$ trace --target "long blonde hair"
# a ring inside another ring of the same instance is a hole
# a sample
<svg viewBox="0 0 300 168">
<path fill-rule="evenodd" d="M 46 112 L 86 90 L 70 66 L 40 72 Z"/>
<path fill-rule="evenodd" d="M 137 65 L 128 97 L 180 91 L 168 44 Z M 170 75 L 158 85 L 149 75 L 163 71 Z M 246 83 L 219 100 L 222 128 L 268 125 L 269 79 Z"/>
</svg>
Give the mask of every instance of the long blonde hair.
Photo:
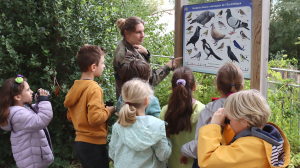
<svg viewBox="0 0 300 168">
<path fill-rule="evenodd" d="M 119 115 L 118 124 L 123 125 L 121 126 L 126 127 L 132 124 L 136 121 L 136 117 L 137 109 L 138 108 L 144 104 L 146 98 L 148 98 L 148 102 L 150 101 L 150 97 L 153 95 L 153 91 L 150 85 L 144 81 L 141 80 L 137 78 L 132 79 L 132 80 L 125 82 L 123 86 L 122 87 L 122 98 L 124 103 L 125 103 L 120 110 Z"/>
</svg>

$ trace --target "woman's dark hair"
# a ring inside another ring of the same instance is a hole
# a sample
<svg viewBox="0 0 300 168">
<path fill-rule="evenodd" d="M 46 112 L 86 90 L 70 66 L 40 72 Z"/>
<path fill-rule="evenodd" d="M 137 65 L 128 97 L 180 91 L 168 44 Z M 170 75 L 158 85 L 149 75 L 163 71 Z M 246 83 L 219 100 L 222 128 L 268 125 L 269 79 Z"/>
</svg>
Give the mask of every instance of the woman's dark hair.
<svg viewBox="0 0 300 168">
<path fill-rule="evenodd" d="M 193 90 L 195 83 L 195 81 L 193 73 L 188 67 L 183 67 L 176 69 L 173 74 L 172 81 L 172 87 L 173 91 L 169 99 L 167 111 L 165 117 L 165 121 L 169 124 L 166 126 L 166 130 L 168 134 L 177 134 L 181 131 L 185 130 L 190 132 L 192 131 L 192 127 L 191 123 L 190 118 L 193 112 L 192 103 L 192 96 Z M 177 84 L 179 79 L 184 79 L 186 82 L 185 86 L 184 86 L 181 81 L 181 84 Z"/>
<path fill-rule="evenodd" d="M 21 94 L 24 88 L 24 81 L 28 81 L 27 80 L 26 78 L 23 78 L 23 82 L 19 84 L 15 82 L 15 79 L 17 78 L 10 78 L 6 80 L 1 87 L 0 92 L 0 125 L 3 126 L 7 125 L 7 120 L 9 116 L 9 107 L 14 105 L 14 96 L 19 95 Z"/>
<path fill-rule="evenodd" d="M 136 25 L 140 24 L 141 22 L 144 26 L 144 21 L 142 20 L 138 17 L 133 16 L 128 18 L 127 19 L 121 18 L 117 20 L 117 24 L 120 30 L 121 35 L 124 37 L 125 37 L 125 30 L 129 32 L 132 32 L 136 30 Z"/>
<path fill-rule="evenodd" d="M 237 67 L 234 63 L 230 62 L 232 63 L 225 63 L 218 71 L 216 77 L 216 83 L 224 94 L 227 95 L 230 93 L 234 93 L 241 90 L 243 86 L 243 81 L 244 79 L 243 74 L 239 67 Z"/>
<path fill-rule="evenodd" d="M 134 78 L 139 78 L 143 80 L 148 81 L 148 80 L 150 76 L 151 68 L 148 63 L 142 60 L 138 59 L 133 59 L 129 64 L 125 64 L 122 68 L 121 70 L 122 76 L 122 85 L 126 82 Z"/>
</svg>

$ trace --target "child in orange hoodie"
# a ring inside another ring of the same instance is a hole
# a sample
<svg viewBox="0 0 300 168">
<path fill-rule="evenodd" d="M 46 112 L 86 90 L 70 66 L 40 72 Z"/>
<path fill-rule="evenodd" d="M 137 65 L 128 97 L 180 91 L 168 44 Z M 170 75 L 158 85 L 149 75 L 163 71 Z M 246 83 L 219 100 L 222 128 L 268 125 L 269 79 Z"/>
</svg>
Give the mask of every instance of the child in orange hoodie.
<svg viewBox="0 0 300 168">
<path fill-rule="evenodd" d="M 102 75 L 103 70 L 105 67 L 104 62 L 105 50 L 97 46 L 84 44 L 77 53 L 77 61 L 82 74 L 80 80 L 75 80 L 73 85 L 66 97 L 63 105 L 68 108 L 67 117 L 69 121 L 73 122 L 74 128 L 76 131 L 76 136 L 74 146 L 76 154 L 82 165 L 82 168 L 101 167 L 109 168 L 108 153 L 106 147 L 106 140 L 108 133 L 108 118 L 116 109 L 112 106 L 105 106 L 103 99 L 103 92 L 100 86 L 93 79 Z"/>
</svg>

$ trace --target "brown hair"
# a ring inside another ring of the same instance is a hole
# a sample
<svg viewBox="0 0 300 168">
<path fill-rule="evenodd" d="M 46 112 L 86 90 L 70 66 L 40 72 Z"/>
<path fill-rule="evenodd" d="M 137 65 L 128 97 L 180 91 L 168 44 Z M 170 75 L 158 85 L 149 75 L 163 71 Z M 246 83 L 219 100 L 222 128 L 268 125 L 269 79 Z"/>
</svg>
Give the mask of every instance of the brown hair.
<svg viewBox="0 0 300 168">
<path fill-rule="evenodd" d="M 227 95 L 230 93 L 234 93 L 241 90 L 243 86 L 244 81 L 243 77 L 244 78 L 243 74 L 239 67 L 237 67 L 234 63 L 230 62 L 232 63 L 225 63 L 218 71 L 216 77 L 216 83 L 224 94 Z"/>
<path fill-rule="evenodd" d="M 121 70 L 122 76 L 122 85 L 126 82 L 134 78 L 139 78 L 143 80 L 148 81 L 148 80 L 150 76 L 151 69 L 149 65 L 149 64 L 142 60 L 138 59 L 133 59 L 129 64 L 125 64 Z"/>
<path fill-rule="evenodd" d="M 117 26 L 119 27 L 121 35 L 124 37 L 125 37 L 125 30 L 129 32 L 132 32 L 136 30 L 136 25 L 140 24 L 141 22 L 144 26 L 144 21 L 142 20 L 138 17 L 133 16 L 126 19 L 122 18 L 121 18 L 117 20 Z"/>
<path fill-rule="evenodd" d="M 15 79 L 17 78 L 10 78 L 6 80 L 5 80 L 1 88 L 0 89 L 0 125 L 3 126 L 7 125 L 7 120 L 9 116 L 9 107 L 14 105 L 14 96 L 19 95 L 21 94 L 24 88 L 24 81 L 28 81 L 27 80 L 26 78 L 23 78 L 23 82 L 19 84 L 15 82 Z"/>
<path fill-rule="evenodd" d="M 192 127 L 191 123 L 190 118 L 193 112 L 192 105 L 192 96 L 193 90 L 195 83 L 195 81 L 193 73 L 188 67 L 183 67 L 176 69 L 173 74 L 172 81 L 172 87 L 173 91 L 169 99 L 167 111 L 165 117 L 165 121 L 169 124 L 166 126 L 166 130 L 168 134 L 177 134 L 181 131 L 185 130 L 190 132 L 192 131 Z M 182 84 L 177 84 L 178 79 L 184 79 L 186 82 L 185 86 Z"/>
<path fill-rule="evenodd" d="M 89 70 L 89 66 L 95 63 L 98 67 L 98 64 L 102 56 L 104 56 L 106 53 L 105 49 L 94 45 L 84 44 L 77 53 L 77 62 L 81 71 L 82 72 L 86 72 Z"/>
</svg>

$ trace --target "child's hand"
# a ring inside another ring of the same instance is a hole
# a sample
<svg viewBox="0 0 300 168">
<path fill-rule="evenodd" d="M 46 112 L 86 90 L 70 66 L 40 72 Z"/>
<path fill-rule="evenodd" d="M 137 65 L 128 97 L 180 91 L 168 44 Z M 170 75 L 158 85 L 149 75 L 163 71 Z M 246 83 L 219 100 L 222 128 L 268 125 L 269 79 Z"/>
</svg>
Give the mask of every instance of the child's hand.
<svg viewBox="0 0 300 168">
<path fill-rule="evenodd" d="M 39 94 L 38 96 L 37 94 L 37 98 L 39 96 L 48 96 L 49 94 L 49 92 L 41 88 L 39 90 L 38 88 Z"/>
<path fill-rule="evenodd" d="M 187 164 L 187 157 L 186 157 L 183 155 L 181 155 L 180 159 L 180 163 L 183 164 Z"/>
<path fill-rule="evenodd" d="M 218 124 L 224 127 L 226 126 L 224 122 L 225 121 L 225 117 L 226 117 L 224 112 L 224 108 L 219 108 L 214 114 L 211 121 L 211 124 Z"/>
<path fill-rule="evenodd" d="M 112 115 L 115 111 L 115 107 L 113 106 L 105 106 L 110 109 Z"/>
</svg>

